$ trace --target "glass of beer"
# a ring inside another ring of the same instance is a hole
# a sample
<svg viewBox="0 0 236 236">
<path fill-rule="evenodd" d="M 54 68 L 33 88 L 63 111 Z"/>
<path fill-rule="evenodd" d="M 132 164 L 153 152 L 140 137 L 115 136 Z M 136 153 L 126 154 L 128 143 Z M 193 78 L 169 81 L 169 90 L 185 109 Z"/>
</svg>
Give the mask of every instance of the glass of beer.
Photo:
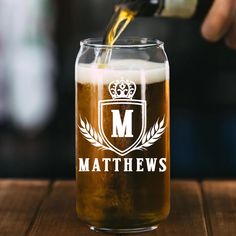
<svg viewBox="0 0 236 236">
<path fill-rule="evenodd" d="M 170 135 L 169 92 L 169 64 L 162 42 L 145 38 L 127 38 L 118 40 L 115 46 L 103 45 L 101 39 L 88 39 L 81 42 L 81 47 L 77 57 L 75 68 L 75 80 L 76 94 L 75 98 L 76 160 L 76 207 L 78 218 L 93 230 L 115 233 L 126 233 L 150 231 L 156 229 L 160 223 L 167 218 L 170 208 Z"/>
</svg>

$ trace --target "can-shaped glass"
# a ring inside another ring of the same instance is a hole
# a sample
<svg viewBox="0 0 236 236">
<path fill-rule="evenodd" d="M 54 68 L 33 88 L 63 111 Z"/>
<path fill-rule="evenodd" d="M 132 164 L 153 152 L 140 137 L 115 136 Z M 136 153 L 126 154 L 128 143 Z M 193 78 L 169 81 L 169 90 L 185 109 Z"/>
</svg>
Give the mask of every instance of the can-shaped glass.
<svg viewBox="0 0 236 236">
<path fill-rule="evenodd" d="M 170 208 L 170 123 L 169 100 L 169 65 L 163 43 L 159 41 L 145 38 L 125 38 L 117 41 L 116 45 L 111 46 L 103 45 L 101 39 L 89 39 L 82 41 L 75 65 L 75 121 L 76 139 L 75 143 L 76 149 L 76 209 L 79 219 L 88 225 L 93 230 L 117 233 L 127 233 L 147 231 L 156 229 L 160 222 L 167 218 Z"/>
</svg>

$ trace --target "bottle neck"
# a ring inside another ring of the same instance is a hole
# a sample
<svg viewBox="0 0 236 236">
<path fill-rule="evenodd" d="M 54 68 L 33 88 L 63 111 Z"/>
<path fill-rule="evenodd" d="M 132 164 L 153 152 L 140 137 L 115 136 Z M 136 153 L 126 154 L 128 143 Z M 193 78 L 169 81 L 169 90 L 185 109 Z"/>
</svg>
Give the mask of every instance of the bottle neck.
<svg viewBox="0 0 236 236">
<path fill-rule="evenodd" d="M 213 0 L 120 0 L 118 4 L 119 8 L 127 8 L 132 11 L 137 12 L 137 16 L 148 16 L 146 17 L 155 16 L 167 17 L 186 18 L 190 18 L 194 16 L 196 18 L 203 18 L 212 4 Z"/>
<path fill-rule="evenodd" d="M 117 6 L 120 9 L 128 9 L 131 11 L 136 12 L 137 16 L 157 16 L 172 17 L 176 17 L 187 18 L 191 17 L 194 13 L 195 12 L 198 0 L 120 0 Z"/>
<path fill-rule="evenodd" d="M 141 5 L 139 10 L 137 16 L 151 16 L 160 15 L 161 12 L 163 12 L 165 4 L 165 0 L 140 0 L 141 3 L 142 1 L 142 5 Z"/>
<path fill-rule="evenodd" d="M 116 6 L 116 10 L 121 9 L 127 9 L 136 13 L 136 16 L 154 16 L 155 14 L 159 9 L 160 5 L 164 5 L 161 3 L 164 3 L 165 0 L 119 0 L 118 4 Z"/>
</svg>

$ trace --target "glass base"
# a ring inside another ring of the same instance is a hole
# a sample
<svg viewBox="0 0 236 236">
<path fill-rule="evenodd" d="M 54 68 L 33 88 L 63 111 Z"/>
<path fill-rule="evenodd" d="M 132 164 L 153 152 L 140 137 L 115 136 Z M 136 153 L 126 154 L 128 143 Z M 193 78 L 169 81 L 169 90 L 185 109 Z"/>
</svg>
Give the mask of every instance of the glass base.
<svg viewBox="0 0 236 236">
<path fill-rule="evenodd" d="M 154 230 L 158 228 L 158 225 L 156 225 L 154 226 L 147 227 L 141 228 L 124 229 L 119 229 L 103 228 L 97 228 L 93 226 L 89 226 L 90 229 L 97 232 L 109 233 L 122 234 L 128 234 L 137 233 L 146 232 Z"/>
</svg>

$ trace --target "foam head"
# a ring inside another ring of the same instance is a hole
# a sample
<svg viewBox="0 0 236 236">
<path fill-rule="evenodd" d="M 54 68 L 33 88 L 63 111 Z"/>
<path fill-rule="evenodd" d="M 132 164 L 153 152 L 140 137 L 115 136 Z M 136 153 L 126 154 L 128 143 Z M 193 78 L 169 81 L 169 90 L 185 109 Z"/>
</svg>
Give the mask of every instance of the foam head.
<svg viewBox="0 0 236 236">
<path fill-rule="evenodd" d="M 113 60 L 109 62 L 110 63 L 102 67 L 97 64 L 93 63 L 89 64 L 81 64 L 81 63 L 76 66 L 76 81 L 80 83 L 104 84 L 108 84 L 114 80 L 128 80 L 132 81 L 137 84 L 141 84 L 144 83 L 148 84 L 161 82 L 169 79 L 169 67 L 168 62 L 164 63 L 159 63 L 141 60 L 131 59 L 127 59 L 123 60 Z"/>
</svg>

